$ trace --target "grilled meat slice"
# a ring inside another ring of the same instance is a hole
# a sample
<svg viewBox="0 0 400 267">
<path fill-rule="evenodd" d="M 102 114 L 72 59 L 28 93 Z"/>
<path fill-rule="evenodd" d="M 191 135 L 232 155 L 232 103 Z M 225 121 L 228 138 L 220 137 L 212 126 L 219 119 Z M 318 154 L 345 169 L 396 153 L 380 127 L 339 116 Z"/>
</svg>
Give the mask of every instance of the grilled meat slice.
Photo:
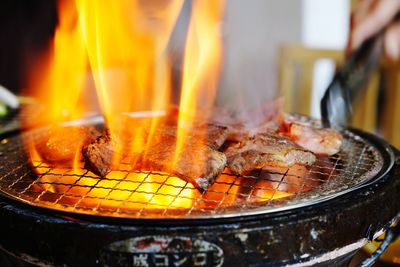
<svg viewBox="0 0 400 267">
<path fill-rule="evenodd" d="M 243 175 L 255 169 L 262 169 L 265 167 L 272 166 L 289 167 L 295 164 L 306 165 L 311 165 L 315 162 L 316 157 L 312 152 L 305 150 L 286 137 L 270 131 L 270 132 L 259 133 L 253 136 L 247 138 L 239 142 L 229 145 L 225 151 L 229 169 L 235 174 Z"/>
<path fill-rule="evenodd" d="M 221 152 L 215 150 L 206 145 L 200 144 L 196 142 L 187 142 L 184 147 L 175 163 L 175 138 L 165 138 L 157 143 L 151 145 L 147 154 L 143 159 L 141 168 L 144 169 L 166 172 L 177 176 L 193 184 L 197 189 L 204 190 L 210 185 L 211 185 L 224 169 L 226 165 L 226 156 Z"/>
<path fill-rule="evenodd" d="M 330 128 L 323 128 L 312 125 L 309 122 L 308 124 L 296 121 L 295 119 L 288 115 L 287 115 L 284 122 L 282 126 L 284 134 L 286 135 L 293 141 L 305 149 L 309 150 L 316 154 L 321 155 L 333 155 L 339 152 L 343 141 L 343 136 L 339 132 L 334 129 Z"/>
<path fill-rule="evenodd" d="M 211 148 L 217 150 L 224 144 L 228 137 L 231 131 L 228 126 L 219 125 L 210 123 L 202 124 L 194 126 L 193 129 L 189 135 L 189 139 L 193 139 L 193 143 L 197 138 L 197 142 L 200 139 L 205 138 L 205 143 Z M 152 139 L 154 138 L 159 139 L 160 136 L 167 136 L 171 137 L 176 138 L 177 128 L 175 125 L 166 125 L 168 126 L 161 127 L 155 130 L 153 134 Z"/>
<path fill-rule="evenodd" d="M 59 126 L 51 128 L 45 135 L 39 138 L 39 141 L 35 145 L 38 152 L 45 161 L 49 162 L 68 163 L 73 163 L 76 153 L 80 151 L 82 147 L 88 145 L 100 135 L 100 133 L 95 127 L 91 126 Z"/>
<path fill-rule="evenodd" d="M 84 160 L 84 168 L 102 177 L 106 176 L 113 168 L 112 164 L 113 162 L 113 158 L 115 151 L 115 141 L 111 137 L 108 131 L 106 131 L 93 142 L 84 147 L 82 151 Z"/>
<path fill-rule="evenodd" d="M 222 153 L 201 142 L 196 138 L 196 134 L 189 136 L 179 157 L 175 160 L 176 140 L 175 131 L 170 128 L 166 128 L 155 131 L 146 152 L 141 152 L 123 151 L 119 158 L 129 158 L 133 169 L 151 170 L 155 171 L 166 172 L 177 176 L 191 183 L 200 190 L 206 189 L 224 169 L 226 165 L 226 156 Z M 112 169 L 118 169 L 115 162 L 115 149 L 117 142 L 110 136 L 108 132 L 105 133 L 83 149 L 85 168 L 102 177 L 106 176 Z M 217 133 L 226 131 L 217 130 L 221 128 L 215 128 L 213 134 L 215 138 L 210 145 L 216 147 L 221 143 L 223 138 Z M 135 159 L 133 164 L 132 159 Z"/>
<path fill-rule="evenodd" d="M 207 142 L 209 147 L 213 149 L 218 150 L 224 144 L 228 137 L 231 131 L 229 127 L 220 125 L 212 124 L 206 124 L 208 125 L 202 127 L 207 127 Z"/>
<path fill-rule="evenodd" d="M 317 154 L 324 155 L 333 155 L 339 152 L 343 141 L 343 137 L 340 133 L 333 129 L 329 128 L 319 128 L 307 126 L 300 124 L 296 123 L 292 123 L 290 128 L 289 135 L 292 140 L 302 147 L 313 152 Z"/>
</svg>

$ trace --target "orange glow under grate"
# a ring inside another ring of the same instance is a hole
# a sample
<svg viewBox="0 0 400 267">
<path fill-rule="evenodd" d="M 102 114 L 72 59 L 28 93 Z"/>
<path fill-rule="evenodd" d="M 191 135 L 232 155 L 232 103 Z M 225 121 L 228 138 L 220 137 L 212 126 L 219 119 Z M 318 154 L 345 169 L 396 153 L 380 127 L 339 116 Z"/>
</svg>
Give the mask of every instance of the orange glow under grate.
<svg viewBox="0 0 400 267">
<path fill-rule="evenodd" d="M 128 166 L 122 167 L 120 171 L 114 171 L 102 179 L 82 168 L 75 169 L 58 167 L 54 168 L 42 162 L 34 162 L 33 169 L 26 157 L 22 157 L 24 151 L 18 135 L 9 139 L 0 146 L 0 152 L 7 155 L 7 166 L 0 166 L 0 192 L 17 199 L 35 206 L 83 214 L 128 218 L 195 218 L 242 215 L 263 212 L 271 212 L 278 209 L 286 209 L 300 205 L 306 205 L 341 192 L 368 180 L 378 172 L 381 166 L 382 158 L 375 148 L 348 131 L 341 153 L 329 158 L 320 158 L 309 170 L 302 166 L 296 166 L 292 168 L 277 168 L 255 172 L 248 176 L 239 177 L 225 172 L 202 194 L 190 184 L 181 179 L 163 173 L 149 172 L 133 172 L 128 170 Z"/>
</svg>

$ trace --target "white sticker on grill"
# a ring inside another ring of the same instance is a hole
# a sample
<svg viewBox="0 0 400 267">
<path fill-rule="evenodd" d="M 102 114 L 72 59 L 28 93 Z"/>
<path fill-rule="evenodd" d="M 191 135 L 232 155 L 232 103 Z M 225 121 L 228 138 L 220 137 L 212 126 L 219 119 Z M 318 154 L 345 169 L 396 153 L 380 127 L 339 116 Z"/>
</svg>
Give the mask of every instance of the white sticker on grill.
<svg viewBox="0 0 400 267">
<path fill-rule="evenodd" d="M 139 266 L 143 267 L 152 266 L 172 266 L 176 267 L 195 266 L 214 266 L 218 267 L 223 265 L 224 259 L 224 254 L 222 249 L 215 244 L 202 240 L 179 236 L 172 237 L 166 236 L 144 236 L 142 237 L 137 237 L 115 242 L 111 244 L 101 251 L 101 260 L 103 265 L 108 266 Z"/>
</svg>

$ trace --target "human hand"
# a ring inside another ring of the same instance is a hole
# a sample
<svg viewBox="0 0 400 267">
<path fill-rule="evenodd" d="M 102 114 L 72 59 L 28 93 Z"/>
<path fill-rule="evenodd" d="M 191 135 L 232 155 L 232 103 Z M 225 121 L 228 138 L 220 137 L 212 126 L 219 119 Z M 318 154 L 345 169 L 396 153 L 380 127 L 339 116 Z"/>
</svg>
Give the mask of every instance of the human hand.
<svg viewBox="0 0 400 267">
<path fill-rule="evenodd" d="M 350 53 L 356 49 L 366 40 L 386 27 L 384 35 L 384 53 L 389 60 L 395 61 L 400 58 L 400 20 L 394 18 L 399 14 L 400 8 L 400 0 L 360 0 L 356 8 L 352 13 L 350 34 L 349 36 L 347 48 L 347 53 Z"/>
</svg>

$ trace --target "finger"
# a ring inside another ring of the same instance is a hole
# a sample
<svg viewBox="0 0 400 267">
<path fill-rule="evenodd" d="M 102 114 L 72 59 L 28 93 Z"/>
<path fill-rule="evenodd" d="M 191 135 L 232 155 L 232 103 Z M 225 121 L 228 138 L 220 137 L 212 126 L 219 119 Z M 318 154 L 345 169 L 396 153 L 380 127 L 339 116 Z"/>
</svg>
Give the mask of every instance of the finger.
<svg viewBox="0 0 400 267">
<path fill-rule="evenodd" d="M 356 4 L 356 8 L 354 8 L 351 14 L 350 21 L 350 31 L 345 50 L 346 57 L 350 56 L 353 49 L 354 36 L 354 30 L 360 23 L 361 22 L 366 19 L 366 18 L 369 14 L 376 3 L 376 0 L 358 0 Z"/>
<path fill-rule="evenodd" d="M 390 26 L 385 33 L 384 40 L 384 49 L 385 55 L 388 59 L 392 61 L 396 61 L 399 59 L 400 55 L 400 21 L 397 21 L 397 22 Z"/>
<path fill-rule="evenodd" d="M 353 46 L 354 40 L 354 32 L 358 25 L 368 16 L 372 9 L 376 4 L 376 0 L 359 0 L 356 4 L 356 8 L 354 8 L 351 14 L 350 21 L 350 31 L 345 50 L 345 54 L 347 58 L 348 57 L 350 56 L 353 50 L 354 44 Z"/>
<path fill-rule="evenodd" d="M 367 17 L 367 16 L 371 11 L 371 7 L 373 7 L 375 3 L 376 5 L 376 0 L 361 0 L 363 1 L 358 1 L 356 7 L 353 11 L 352 13 L 353 21 L 354 24 L 358 24 Z"/>
<path fill-rule="evenodd" d="M 366 17 L 356 24 L 353 32 L 352 33 L 352 39 L 351 49 L 353 50 L 359 47 L 361 43 L 381 30 L 389 23 L 398 12 L 400 8 L 400 0 L 377 0 L 371 8 L 370 13 Z"/>
</svg>

